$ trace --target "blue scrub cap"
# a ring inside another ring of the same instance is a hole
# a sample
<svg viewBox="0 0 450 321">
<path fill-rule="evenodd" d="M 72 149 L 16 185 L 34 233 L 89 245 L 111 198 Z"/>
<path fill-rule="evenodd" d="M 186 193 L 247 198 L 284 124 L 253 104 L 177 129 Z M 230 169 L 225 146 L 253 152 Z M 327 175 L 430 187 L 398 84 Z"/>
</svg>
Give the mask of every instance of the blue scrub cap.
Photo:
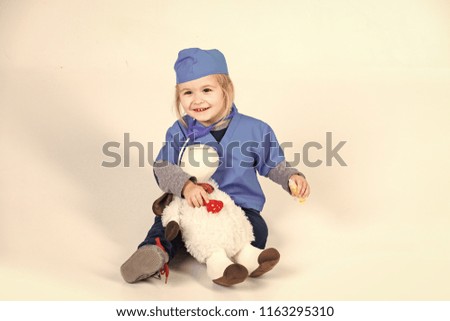
<svg viewBox="0 0 450 321">
<path fill-rule="evenodd" d="M 176 74 L 176 82 L 177 84 L 193 80 L 213 74 L 228 74 L 227 64 L 224 56 L 218 49 L 204 50 L 197 48 L 190 48 L 182 50 L 178 53 L 178 57 L 174 67 Z"/>
</svg>

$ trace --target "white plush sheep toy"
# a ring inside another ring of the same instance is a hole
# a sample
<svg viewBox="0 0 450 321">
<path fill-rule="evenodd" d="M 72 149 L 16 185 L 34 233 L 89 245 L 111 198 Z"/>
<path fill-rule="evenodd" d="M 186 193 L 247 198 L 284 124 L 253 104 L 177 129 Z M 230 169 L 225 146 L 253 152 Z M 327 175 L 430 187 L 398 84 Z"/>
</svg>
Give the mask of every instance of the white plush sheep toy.
<svg viewBox="0 0 450 321">
<path fill-rule="evenodd" d="M 210 202 L 204 206 L 197 208 L 191 207 L 186 200 L 172 195 L 162 211 L 162 222 L 166 229 L 166 237 L 171 241 L 181 230 L 182 238 L 188 252 L 201 263 L 205 263 L 207 267 L 207 273 L 214 283 L 224 286 L 230 286 L 244 281 L 248 276 L 257 277 L 269 271 L 278 263 L 280 256 L 279 252 L 273 248 L 262 250 L 250 245 L 254 238 L 252 227 L 243 210 L 235 204 L 231 198 L 224 192 L 220 190 L 218 185 L 211 177 L 216 170 L 219 162 L 219 157 L 217 153 L 212 147 L 205 145 L 193 145 L 188 147 L 183 156 L 181 166 L 186 173 L 197 178 L 198 184 L 205 188 L 209 195 Z"/>
</svg>

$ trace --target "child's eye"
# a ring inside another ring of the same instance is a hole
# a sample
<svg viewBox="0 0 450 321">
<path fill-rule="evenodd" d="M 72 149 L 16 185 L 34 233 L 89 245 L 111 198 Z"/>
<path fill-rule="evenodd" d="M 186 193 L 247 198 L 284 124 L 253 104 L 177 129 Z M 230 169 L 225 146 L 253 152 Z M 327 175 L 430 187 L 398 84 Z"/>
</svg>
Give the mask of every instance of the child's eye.
<svg viewBox="0 0 450 321">
<path fill-rule="evenodd" d="M 193 92 L 189 91 L 185 91 L 184 93 L 183 91 L 183 95 L 189 95 Z"/>
<path fill-rule="evenodd" d="M 202 91 L 206 92 L 210 92 L 213 90 L 209 88 L 206 88 Z"/>
</svg>

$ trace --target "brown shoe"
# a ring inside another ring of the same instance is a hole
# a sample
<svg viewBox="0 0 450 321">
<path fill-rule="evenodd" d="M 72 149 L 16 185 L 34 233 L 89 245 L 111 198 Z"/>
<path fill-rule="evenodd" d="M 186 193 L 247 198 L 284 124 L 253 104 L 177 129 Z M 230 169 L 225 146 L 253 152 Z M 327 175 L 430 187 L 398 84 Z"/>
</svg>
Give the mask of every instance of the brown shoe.
<svg viewBox="0 0 450 321">
<path fill-rule="evenodd" d="M 154 275 L 160 271 L 168 260 L 168 256 L 165 252 L 155 245 L 146 245 L 139 248 L 121 267 L 121 274 L 124 280 L 129 283 L 134 283 L 139 281 L 144 280 Z"/>
<path fill-rule="evenodd" d="M 222 277 L 221 277 L 217 279 L 213 280 L 213 282 L 219 285 L 225 286 L 229 286 L 243 282 L 247 277 L 248 275 L 248 271 L 244 266 L 240 264 L 234 263 L 235 264 L 230 264 L 225 270 Z"/>
<path fill-rule="evenodd" d="M 280 258 L 280 254 L 277 249 L 272 248 L 268 248 L 270 249 L 266 249 L 262 252 L 259 254 L 258 259 L 259 267 L 254 271 L 250 274 L 250 277 L 258 277 L 271 270 L 272 270 L 275 265 L 279 262 Z"/>
</svg>

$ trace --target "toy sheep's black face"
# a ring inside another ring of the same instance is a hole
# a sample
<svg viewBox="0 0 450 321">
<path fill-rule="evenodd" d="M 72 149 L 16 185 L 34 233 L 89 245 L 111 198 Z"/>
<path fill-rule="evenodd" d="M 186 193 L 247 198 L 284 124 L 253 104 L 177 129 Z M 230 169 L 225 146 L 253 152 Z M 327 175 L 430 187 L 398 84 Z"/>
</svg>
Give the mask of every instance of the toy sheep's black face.
<svg viewBox="0 0 450 321">
<path fill-rule="evenodd" d="M 219 157 L 216 150 L 211 146 L 200 144 L 192 145 L 187 147 L 185 151 L 181 160 L 180 167 L 187 173 L 192 176 L 196 177 L 198 182 L 206 182 L 214 173 L 218 167 L 219 163 Z"/>
</svg>

